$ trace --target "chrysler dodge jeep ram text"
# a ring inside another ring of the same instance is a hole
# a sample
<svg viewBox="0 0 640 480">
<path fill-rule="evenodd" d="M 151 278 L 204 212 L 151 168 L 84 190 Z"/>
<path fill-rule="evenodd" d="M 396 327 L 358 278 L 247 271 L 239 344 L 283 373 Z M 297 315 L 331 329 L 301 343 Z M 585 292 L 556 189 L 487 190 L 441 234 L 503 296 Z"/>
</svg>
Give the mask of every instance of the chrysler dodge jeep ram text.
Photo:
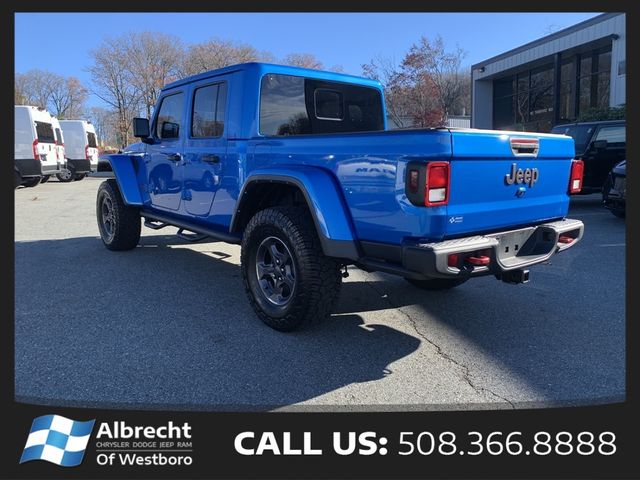
<svg viewBox="0 0 640 480">
<path fill-rule="evenodd" d="M 241 272 L 249 301 L 259 317 L 270 326 L 284 332 L 327 316 L 334 306 L 348 265 L 400 275 L 422 289 L 448 289 L 477 276 L 490 274 L 508 283 L 527 283 L 530 267 L 576 244 L 583 235 L 583 222 L 566 218 L 570 195 L 581 191 L 583 162 L 574 160 L 574 140 L 564 135 L 445 128 L 387 131 L 383 91 L 380 82 L 348 75 L 250 62 L 200 74 L 164 86 L 151 119 L 134 118 L 134 133 L 145 145 L 139 152 L 109 156 L 115 177 L 101 184 L 97 196 L 97 221 L 103 242 L 110 250 L 129 250 L 139 243 L 142 218 L 149 229 L 177 226 L 180 237 L 195 241 L 208 238 L 241 245 Z"/>
</svg>

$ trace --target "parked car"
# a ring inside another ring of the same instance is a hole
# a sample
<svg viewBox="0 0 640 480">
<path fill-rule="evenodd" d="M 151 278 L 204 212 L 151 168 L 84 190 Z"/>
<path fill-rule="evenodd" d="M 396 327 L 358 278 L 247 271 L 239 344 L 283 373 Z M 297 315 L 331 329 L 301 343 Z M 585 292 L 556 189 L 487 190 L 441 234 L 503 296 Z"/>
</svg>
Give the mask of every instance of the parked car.
<svg viewBox="0 0 640 480">
<path fill-rule="evenodd" d="M 61 162 L 61 167 L 62 169 L 66 168 L 66 162 L 65 151 L 64 138 L 59 120 L 54 116 L 52 116 L 52 127 L 54 132 L 55 142 L 56 160 Z M 50 178 L 51 174 L 42 176 L 40 183 L 46 183 Z"/>
<path fill-rule="evenodd" d="M 617 164 L 611 171 L 605 183 L 603 190 L 603 200 L 604 206 L 610 210 L 614 215 L 620 218 L 625 218 L 626 210 L 626 160 Z"/>
<path fill-rule="evenodd" d="M 104 181 L 97 191 L 97 223 L 103 243 L 110 250 L 132 250 L 139 242 L 142 216 L 148 228 L 179 227 L 178 235 L 190 242 L 210 238 L 241 245 L 241 272 L 248 299 L 259 318 L 275 330 L 288 331 L 327 316 L 335 306 L 348 265 L 400 275 L 416 286 L 428 290 L 453 288 L 473 278 L 490 274 L 507 283 L 527 283 L 530 267 L 577 244 L 583 235 L 583 222 L 566 218 L 571 194 L 581 191 L 583 162 L 575 159 L 573 140 L 562 135 L 449 128 L 386 131 L 383 86 L 377 81 L 343 74 L 252 62 L 207 72 L 168 84 L 162 89 L 152 119 L 134 118 L 133 133 L 144 142 L 143 153 L 110 155 L 115 178 Z"/>
<path fill-rule="evenodd" d="M 625 120 L 587 122 L 557 125 L 552 129 L 552 133 L 565 134 L 574 138 L 575 144 L 576 158 L 584 161 L 584 181 L 582 192 L 586 194 L 602 191 L 605 182 L 612 168 L 620 161 L 626 159 L 626 124 Z"/>
<path fill-rule="evenodd" d="M 60 172 L 64 164 L 64 160 L 57 157 L 56 139 L 53 127 L 53 116 L 45 109 L 34 106 L 15 105 L 14 112 L 15 131 L 14 136 L 14 150 L 15 154 L 14 165 L 15 188 L 21 185 L 32 187 L 37 185 L 43 177 Z"/>
<path fill-rule="evenodd" d="M 58 175 L 58 179 L 63 182 L 69 182 L 75 180 L 82 180 L 89 172 L 97 170 L 98 162 L 98 148 L 97 139 L 94 126 L 89 121 L 83 120 L 62 120 L 60 121 L 65 139 L 65 148 L 67 159 L 67 167 Z"/>
</svg>

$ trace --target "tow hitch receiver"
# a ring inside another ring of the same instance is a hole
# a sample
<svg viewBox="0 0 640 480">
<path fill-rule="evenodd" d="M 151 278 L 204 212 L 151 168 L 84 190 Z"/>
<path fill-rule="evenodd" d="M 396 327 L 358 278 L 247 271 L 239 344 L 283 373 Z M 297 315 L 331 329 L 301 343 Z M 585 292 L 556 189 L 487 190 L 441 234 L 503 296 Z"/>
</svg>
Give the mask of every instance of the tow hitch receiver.
<svg viewBox="0 0 640 480">
<path fill-rule="evenodd" d="M 500 274 L 499 278 L 504 282 L 512 284 L 527 283 L 529 282 L 529 274 L 530 274 L 529 270 L 521 269 L 514 270 L 506 271 Z"/>
</svg>

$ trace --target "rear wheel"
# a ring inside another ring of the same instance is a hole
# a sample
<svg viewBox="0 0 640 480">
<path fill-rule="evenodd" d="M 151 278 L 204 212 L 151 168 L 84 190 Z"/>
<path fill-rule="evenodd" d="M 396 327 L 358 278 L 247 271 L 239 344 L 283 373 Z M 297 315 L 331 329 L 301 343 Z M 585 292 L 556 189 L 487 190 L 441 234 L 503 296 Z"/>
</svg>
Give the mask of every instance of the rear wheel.
<svg viewBox="0 0 640 480">
<path fill-rule="evenodd" d="M 469 278 L 451 278 L 453 279 L 436 278 L 421 280 L 406 278 L 408 282 L 417 287 L 426 290 L 445 290 L 453 288 L 458 286 L 466 282 Z"/>
<path fill-rule="evenodd" d="M 261 320 L 269 326 L 280 331 L 290 331 L 326 318 L 331 312 L 339 295 L 341 280 L 338 261 L 324 255 L 312 219 L 306 209 L 295 207 L 275 207 L 260 211 L 249 221 L 243 237 L 241 253 L 241 268 L 246 293 L 253 308 Z"/>
<path fill-rule="evenodd" d="M 41 181 L 41 177 L 37 176 L 39 177 L 32 177 L 27 179 L 23 181 L 23 185 L 26 187 L 33 187 L 37 186 L 40 182 Z"/>
<path fill-rule="evenodd" d="M 134 249 L 139 242 L 141 229 L 141 219 L 137 208 L 125 205 L 115 179 L 110 179 L 105 181 L 100 185 L 97 195 L 96 212 L 98 225 L 101 237 L 103 242 L 108 249 L 118 251 Z"/>
<path fill-rule="evenodd" d="M 87 175 L 87 173 L 81 173 L 79 174 L 75 174 L 74 178 L 76 182 L 84 179 Z"/>
<path fill-rule="evenodd" d="M 21 184 L 22 186 L 22 177 L 20 173 L 16 170 L 14 170 L 14 188 L 17 189 Z"/>
<path fill-rule="evenodd" d="M 75 170 L 73 166 L 69 164 L 67 168 L 63 168 L 60 172 L 56 174 L 56 178 L 61 182 L 67 183 L 73 181 L 75 177 Z"/>
<path fill-rule="evenodd" d="M 45 183 L 50 179 L 51 175 L 46 175 L 42 177 L 40 183 Z"/>
</svg>

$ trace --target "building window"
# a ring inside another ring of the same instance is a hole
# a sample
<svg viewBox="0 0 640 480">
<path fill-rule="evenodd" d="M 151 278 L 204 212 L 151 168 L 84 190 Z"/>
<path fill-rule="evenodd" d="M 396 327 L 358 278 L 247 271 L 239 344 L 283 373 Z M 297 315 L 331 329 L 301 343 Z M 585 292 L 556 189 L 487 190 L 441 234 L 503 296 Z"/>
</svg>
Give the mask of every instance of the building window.
<svg viewBox="0 0 640 480">
<path fill-rule="evenodd" d="M 547 132 L 557 123 L 567 123 L 575 120 L 579 114 L 593 108 L 605 108 L 609 106 L 611 66 L 611 45 L 606 47 L 563 58 L 561 63 L 559 91 L 555 92 L 554 82 L 555 72 L 553 63 L 530 69 L 520 71 L 506 77 L 494 80 L 493 127 L 497 129 Z M 625 72 L 625 65 L 618 63 L 618 72 Z M 554 111 L 556 100 L 558 94 L 558 112 Z"/>
<path fill-rule="evenodd" d="M 499 129 L 547 131 L 551 129 L 553 121 L 554 75 L 553 63 L 532 69 L 520 72 L 516 75 L 494 81 L 494 127 Z"/>
<path fill-rule="evenodd" d="M 583 113 L 592 108 L 605 108 L 609 106 L 610 81 L 611 63 L 611 46 L 596 50 L 580 55 L 579 86 L 579 97 L 578 114 Z"/>
</svg>

